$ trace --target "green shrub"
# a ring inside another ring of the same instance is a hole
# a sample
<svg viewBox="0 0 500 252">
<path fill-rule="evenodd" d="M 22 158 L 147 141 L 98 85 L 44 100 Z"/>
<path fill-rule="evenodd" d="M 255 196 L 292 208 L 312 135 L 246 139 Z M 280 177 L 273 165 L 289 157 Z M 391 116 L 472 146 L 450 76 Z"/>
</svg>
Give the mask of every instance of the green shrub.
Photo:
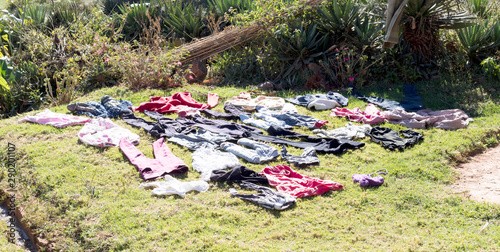
<svg viewBox="0 0 500 252">
<path fill-rule="evenodd" d="M 500 56 L 495 59 L 494 57 L 489 57 L 482 61 L 481 64 L 486 75 L 490 78 L 494 80 L 500 81 Z"/>
</svg>

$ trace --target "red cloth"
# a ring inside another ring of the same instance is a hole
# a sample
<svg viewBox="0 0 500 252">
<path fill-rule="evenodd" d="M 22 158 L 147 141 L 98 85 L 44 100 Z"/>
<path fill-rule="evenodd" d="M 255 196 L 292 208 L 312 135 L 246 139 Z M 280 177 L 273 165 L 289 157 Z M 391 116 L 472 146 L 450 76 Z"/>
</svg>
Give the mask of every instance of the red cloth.
<svg viewBox="0 0 500 252">
<path fill-rule="evenodd" d="M 328 180 L 322 180 L 301 175 L 286 165 L 278 165 L 273 167 L 269 166 L 265 167 L 259 174 L 267 177 L 270 185 L 275 187 L 279 191 L 287 193 L 297 198 L 305 197 L 313 195 L 320 195 L 330 190 L 339 190 L 343 188 L 341 184 Z"/>
<path fill-rule="evenodd" d="M 215 107 L 218 103 L 219 96 L 216 94 L 208 93 L 207 104 L 200 103 L 193 99 L 190 92 L 180 92 L 168 97 L 151 97 L 150 102 L 146 102 L 142 103 L 137 107 L 133 108 L 134 111 L 138 111 L 143 112 L 144 110 L 155 111 L 162 113 L 171 113 L 175 112 L 180 114 L 181 116 L 189 114 L 194 111 L 200 109 L 206 109 L 210 108 Z"/>
</svg>

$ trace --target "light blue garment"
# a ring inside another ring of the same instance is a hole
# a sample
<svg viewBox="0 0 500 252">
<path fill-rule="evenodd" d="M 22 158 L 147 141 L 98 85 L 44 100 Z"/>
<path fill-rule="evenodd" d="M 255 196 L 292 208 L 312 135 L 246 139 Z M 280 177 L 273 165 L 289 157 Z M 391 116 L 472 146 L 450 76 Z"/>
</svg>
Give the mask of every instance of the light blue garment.
<svg viewBox="0 0 500 252">
<path fill-rule="evenodd" d="M 259 115 L 266 115 L 270 117 L 273 117 L 279 120 L 284 122 L 285 124 L 289 126 L 306 127 L 311 129 L 316 128 L 316 124 L 317 122 L 321 122 L 322 120 L 313 117 L 300 114 L 296 113 L 284 112 L 279 112 L 270 110 L 264 107 L 262 107 L 258 106 L 257 108 Z"/>
<path fill-rule="evenodd" d="M 271 146 L 261 143 L 245 138 L 241 138 L 238 142 L 238 144 L 248 147 L 249 148 L 245 148 L 241 146 L 237 145 L 233 143 L 227 142 L 221 144 L 221 148 L 226 151 L 230 152 L 252 163 L 259 163 L 259 164 L 264 162 L 269 161 L 279 156 L 278 150 Z"/>
<path fill-rule="evenodd" d="M 271 124 L 265 121 L 252 118 L 245 114 L 240 114 L 239 116 L 241 121 L 246 124 L 248 124 L 262 129 L 267 130 L 271 125 Z"/>
</svg>

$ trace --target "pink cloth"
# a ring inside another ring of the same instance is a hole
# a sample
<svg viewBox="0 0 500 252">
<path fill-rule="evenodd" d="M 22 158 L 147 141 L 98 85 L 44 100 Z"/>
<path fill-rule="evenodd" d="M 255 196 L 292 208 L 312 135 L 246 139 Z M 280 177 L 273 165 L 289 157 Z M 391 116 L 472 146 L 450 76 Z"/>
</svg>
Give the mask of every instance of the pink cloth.
<svg viewBox="0 0 500 252">
<path fill-rule="evenodd" d="M 365 110 L 366 111 L 362 111 L 357 107 L 351 110 L 346 108 L 336 108 L 332 109 L 332 113 L 329 116 L 346 117 L 351 121 L 358 122 L 362 122 L 370 124 L 374 124 L 383 123 L 385 120 L 385 116 L 382 111 L 378 109 L 374 104 L 368 104 Z"/>
<path fill-rule="evenodd" d="M 343 188 L 341 184 L 328 180 L 322 180 L 301 175 L 286 165 L 278 165 L 273 167 L 269 166 L 265 167 L 259 174 L 267 177 L 270 185 L 276 187 L 277 190 L 281 192 L 285 192 L 297 198 L 310 196 L 313 195 L 320 195 L 331 190 L 339 190 Z"/>
<path fill-rule="evenodd" d="M 151 180 L 169 174 L 182 174 L 188 172 L 188 166 L 179 158 L 173 154 L 165 143 L 163 137 L 152 143 L 155 159 L 148 158 L 139 150 L 129 142 L 126 138 L 122 138 L 119 144 L 120 148 L 130 161 L 132 164 L 136 166 L 144 180 Z"/>
<path fill-rule="evenodd" d="M 127 140 L 135 145 L 139 144 L 139 136 L 133 133 L 129 130 L 121 127 L 115 124 L 109 119 L 101 118 L 96 118 L 98 119 L 93 119 L 84 125 L 78 134 L 80 141 L 89 145 L 100 147 L 117 147 L 119 144 L 121 138 L 127 138 Z"/>
<path fill-rule="evenodd" d="M 142 103 L 137 107 L 133 108 L 134 111 L 138 111 L 143 112 L 144 110 L 155 111 L 162 113 L 172 113 L 176 112 L 183 117 L 195 113 L 199 109 L 206 109 L 210 108 L 215 107 L 218 103 L 219 96 L 216 94 L 208 93 L 207 104 L 200 103 L 193 99 L 191 93 L 187 92 L 180 92 L 168 97 L 151 97 L 149 102 Z"/>
<path fill-rule="evenodd" d="M 33 116 L 29 116 L 29 115 L 22 119 L 18 120 L 18 123 L 29 121 L 32 122 L 45 125 L 50 125 L 56 127 L 62 128 L 68 126 L 87 123 L 92 119 L 90 118 L 78 117 L 76 116 L 58 113 L 53 112 L 47 109 Z"/>
<path fill-rule="evenodd" d="M 434 111 L 426 109 L 424 110 L 420 110 L 414 113 L 412 112 L 407 112 L 403 109 L 398 108 L 391 111 L 387 111 L 383 112 L 385 117 L 390 123 L 397 124 L 405 126 L 409 128 L 414 128 L 423 129 L 429 126 L 442 129 L 449 129 L 451 130 L 468 127 L 469 122 L 473 121 L 473 119 L 468 117 L 468 115 L 463 111 L 459 109 L 455 109 Z"/>
</svg>

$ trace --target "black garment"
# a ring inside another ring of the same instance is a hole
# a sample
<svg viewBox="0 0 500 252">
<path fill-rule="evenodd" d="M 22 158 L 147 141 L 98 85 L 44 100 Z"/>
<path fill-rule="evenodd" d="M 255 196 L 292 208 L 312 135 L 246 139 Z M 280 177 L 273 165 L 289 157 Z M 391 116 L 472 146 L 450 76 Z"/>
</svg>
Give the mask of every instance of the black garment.
<svg viewBox="0 0 500 252">
<path fill-rule="evenodd" d="M 241 187 L 249 189 L 258 191 L 258 194 L 238 194 L 236 190 L 232 187 L 230 190 L 231 195 L 249 201 L 265 208 L 280 210 L 283 210 L 294 204 L 296 201 L 295 197 L 283 192 L 279 192 L 263 186 L 259 186 L 255 184 L 248 182 L 242 182 L 240 185 Z"/>
<path fill-rule="evenodd" d="M 228 113 L 217 112 L 219 111 L 215 111 L 208 109 L 206 109 L 198 110 L 202 113 L 207 116 L 215 118 L 219 118 L 229 120 L 236 120 L 240 119 L 240 115 L 242 114 L 251 117 L 251 113 L 244 112 L 233 105 L 231 104 L 227 104 L 224 106 L 224 110 Z"/>
<path fill-rule="evenodd" d="M 260 175 L 256 172 L 244 166 L 239 166 L 241 167 L 234 168 L 229 171 L 221 170 L 213 170 L 209 180 L 216 182 L 221 182 L 234 183 L 247 182 L 263 184 L 268 184 L 268 178 L 264 175 Z"/>
<path fill-rule="evenodd" d="M 297 167 L 306 167 L 309 165 L 318 165 L 320 162 L 315 150 L 313 147 L 309 147 L 305 149 L 301 156 L 295 156 L 288 153 L 284 144 L 282 147 L 281 153 L 281 157 L 286 160 L 290 163 Z"/>
<path fill-rule="evenodd" d="M 303 139 L 307 141 L 307 140 L 311 139 L 314 141 L 318 139 L 326 139 L 331 140 L 331 138 L 321 138 L 310 136 L 292 131 L 291 130 L 287 130 L 281 127 L 272 125 L 267 130 L 268 134 L 272 136 L 278 136 L 287 138 L 298 139 Z"/>
<path fill-rule="evenodd" d="M 125 111 L 120 114 L 121 118 L 127 123 L 135 127 L 139 127 L 150 133 L 153 137 L 157 138 L 164 137 L 170 137 L 174 135 L 179 133 L 183 134 L 187 134 L 191 132 L 196 132 L 196 129 L 188 126 L 183 125 L 172 119 L 161 116 L 157 122 L 146 121 L 145 119 L 136 117 L 132 112 Z M 146 114 L 151 111 L 144 111 Z M 156 112 L 150 112 L 153 113 L 158 113 Z"/>
<path fill-rule="evenodd" d="M 415 86 L 411 84 L 407 84 L 404 86 L 404 90 L 405 98 L 401 101 L 401 105 L 405 110 L 406 111 L 416 111 L 420 110 L 424 108 L 422 100 L 420 96 L 417 92 L 417 90 Z"/>
<path fill-rule="evenodd" d="M 299 148 L 304 149 L 308 147 L 312 147 L 319 153 L 326 153 L 339 154 L 344 152 L 349 149 L 355 149 L 363 147 L 366 143 L 353 141 L 345 139 L 319 138 L 308 137 L 306 141 L 293 141 L 284 139 L 274 136 L 267 135 L 251 134 L 248 138 L 274 144 L 282 144 Z"/>
<path fill-rule="evenodd" d="M 392 129 L 384 127 L 375 127 L 370 131 L 369 135 L 374 142 L 378 143 L 382 143 L 382 146 L 391 150 L 399 149 L 402 150 L 415 144 L 424 139 L 423 135 L 419 133 L 412 130 L 401 130 L 398 134 L 398 132 Z M 404 138 L 405 139 L 400 138 L 400 133 Z"/>
<path fill-rule="evenodd" d="M 232 137 L 239 138 L 245 137 L 251 134 L 263 134 L 262 130 L 257 128 L 237 123 L 220 120 L 214 120 L 208 119 L 199 115 L 190 116 L 191 120 L 186 118 L 177 118 L 176 121 L 186 126 L 196 127 L 204 129 L 213 133 L 224 134 L 228 135 Z"/>
</svg>

